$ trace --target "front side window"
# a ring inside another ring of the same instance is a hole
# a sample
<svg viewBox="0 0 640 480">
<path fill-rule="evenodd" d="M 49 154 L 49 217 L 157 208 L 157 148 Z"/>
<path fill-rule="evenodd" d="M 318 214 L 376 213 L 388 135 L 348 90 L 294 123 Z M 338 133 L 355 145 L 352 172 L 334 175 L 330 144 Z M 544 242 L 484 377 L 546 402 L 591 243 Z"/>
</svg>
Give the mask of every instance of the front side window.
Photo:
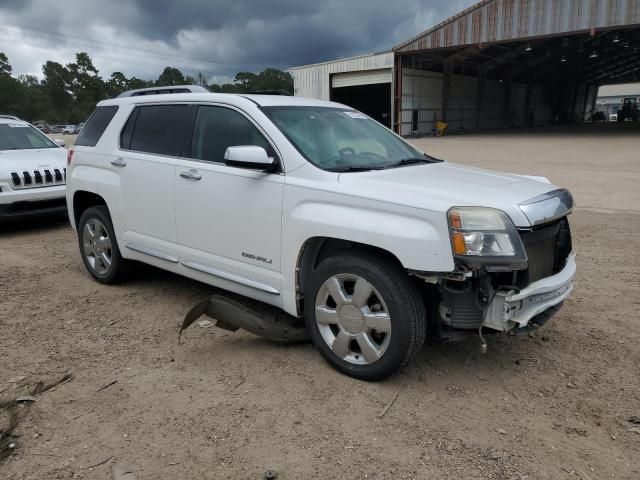
<svg viewBox="0 0 640 480">
<path fill-rule="evenodd" d="M 273 155 L 272 149 L 266 139 L 248 119 L 236 111 L 225 107 L 209 106 L 200 106 L 197 112 L 191 147 L 191 158 L 216 162 L 223 162 L 226 149 L 231 146 L 259 146 L 265 149 L 269 155 Z"/>
<path fill-rule="evenodd" d="M 24 123 L 8 123 L 6 124 L 0 124 L 0 150 L 13 150 L 34 149 L 59 148 L 56 144 L 34 127 Z"/>
<path fill-rule="evenodd" d="M 405 164 L 422 162 L 429 163 L 437 160 L 427 156 L 398 137 L 385 127 L 358 111 L 329 107 L 285 106 L 263 107 L 263 111 L 303 155 L 312 163 L 322 169 L 332 171 L 341 171 L 391 168 Z"/>
<path fill-rule="evenodd" d="M 180 156 L 183 148 L 185 130 L 188 126 L 191 116 L 188 105 L 149 105 L 139 107 L 131 135 L 129 149 L 134 151 L 171 156 Z"/>
</svg>

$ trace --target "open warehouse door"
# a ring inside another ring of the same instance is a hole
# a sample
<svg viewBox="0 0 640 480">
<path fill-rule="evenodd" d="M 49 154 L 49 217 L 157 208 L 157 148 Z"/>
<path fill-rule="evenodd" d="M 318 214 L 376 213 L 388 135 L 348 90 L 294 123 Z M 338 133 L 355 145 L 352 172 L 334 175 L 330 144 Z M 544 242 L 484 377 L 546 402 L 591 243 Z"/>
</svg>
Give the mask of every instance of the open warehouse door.
<svg viewBox="0 0 640 480">
<path fill-rule="evenodd" d="M 406 136 L 432 133 L 436 121 L 447 122 L 449 131 L 494 129 L 588 122 L 593 120 L 596 112 L 596 96 L 600 85 L 640 81 L 640 3 L 636 0 L 620 0 L 544 2 L 484 0 L 415 37 L 395 47 L 395 82 L 394 107 L 396 132 Z M 623 117 L 633 119 L 635 107 L 630 100 L 621 111 L 631 111 Z"/>
<path fill-rule="evenodd" d="M 331 100 L 348 105 L 364 113 L 386 126 L 391 127 L 391 91 L 392 73 L 391 69 L 374 70 L 339 73 L 333 74 L 331 78 Z"/>
</svg>

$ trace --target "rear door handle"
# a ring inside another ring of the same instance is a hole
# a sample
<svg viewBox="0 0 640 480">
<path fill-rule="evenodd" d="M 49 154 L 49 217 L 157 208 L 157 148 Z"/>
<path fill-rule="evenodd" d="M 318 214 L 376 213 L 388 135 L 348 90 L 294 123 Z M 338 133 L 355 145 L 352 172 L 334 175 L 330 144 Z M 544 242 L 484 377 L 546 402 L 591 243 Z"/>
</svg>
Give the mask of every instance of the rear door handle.
<svg viewBox="0 0 640 480">
<path fill-rule="evenodd" d="M 111 165 L 118 167 L 124 167 L 127 165 L 125 160 L 122 158 L 120 157 L 110 161 Z"/>
<path fill-rule="evenodd" d="M 196 169 L 191 169 L 189 170 L 180 172 L 180 176 L 183 178 L 191 180 L 201 180 L 202 176 L 203 175 L 200 175 Z"/>
</svg>

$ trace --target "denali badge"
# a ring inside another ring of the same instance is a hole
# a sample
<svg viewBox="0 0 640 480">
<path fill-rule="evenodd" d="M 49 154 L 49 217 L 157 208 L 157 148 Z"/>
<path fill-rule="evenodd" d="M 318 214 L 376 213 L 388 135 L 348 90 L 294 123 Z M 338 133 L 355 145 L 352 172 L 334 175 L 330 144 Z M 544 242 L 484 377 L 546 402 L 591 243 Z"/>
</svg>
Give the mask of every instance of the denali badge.
<svg viewBox="0 0 640 480">
<path fill-rule="evenodd" d="M 254 255 L 249 253 L 243 252 L 242 251 L 242 256 L 248 258 L 258 261 L 264 262 L 265 263 L 270 264 L 272 263 L 272 259 L 268 259 L 264 257 Z"/>
</svg>

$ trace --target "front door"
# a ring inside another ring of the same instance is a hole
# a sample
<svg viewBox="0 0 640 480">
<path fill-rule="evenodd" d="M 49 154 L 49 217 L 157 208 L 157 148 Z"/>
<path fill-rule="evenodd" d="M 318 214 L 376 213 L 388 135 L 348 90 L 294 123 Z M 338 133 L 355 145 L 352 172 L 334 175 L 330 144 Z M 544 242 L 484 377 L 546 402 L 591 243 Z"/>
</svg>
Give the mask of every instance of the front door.
<svg viewBox="0 0 640 480">
<path fill-rule="evenodd" d="M 268 173 L 224 165 L 224 153 L 229 146 L 252 145 L 263 147 L 272 157 L 276 151 L 257 126 L 242 112 L 228 106 L 199 106 L 196 114 L 189 157 L 178 160 L 175 170 L 175 204 L 177 236 L 182 264 L 188 269 L 210 277 L 204 281 L 227 288 L 239 286 L 236 291 L 258 298 L 271 294 L 277 295 L 281 288 L 280 257 L 281 225 L 284 177 L 281 173 Z M 260 294 L 252 295 L 253 289 Z"/>
</svg>

